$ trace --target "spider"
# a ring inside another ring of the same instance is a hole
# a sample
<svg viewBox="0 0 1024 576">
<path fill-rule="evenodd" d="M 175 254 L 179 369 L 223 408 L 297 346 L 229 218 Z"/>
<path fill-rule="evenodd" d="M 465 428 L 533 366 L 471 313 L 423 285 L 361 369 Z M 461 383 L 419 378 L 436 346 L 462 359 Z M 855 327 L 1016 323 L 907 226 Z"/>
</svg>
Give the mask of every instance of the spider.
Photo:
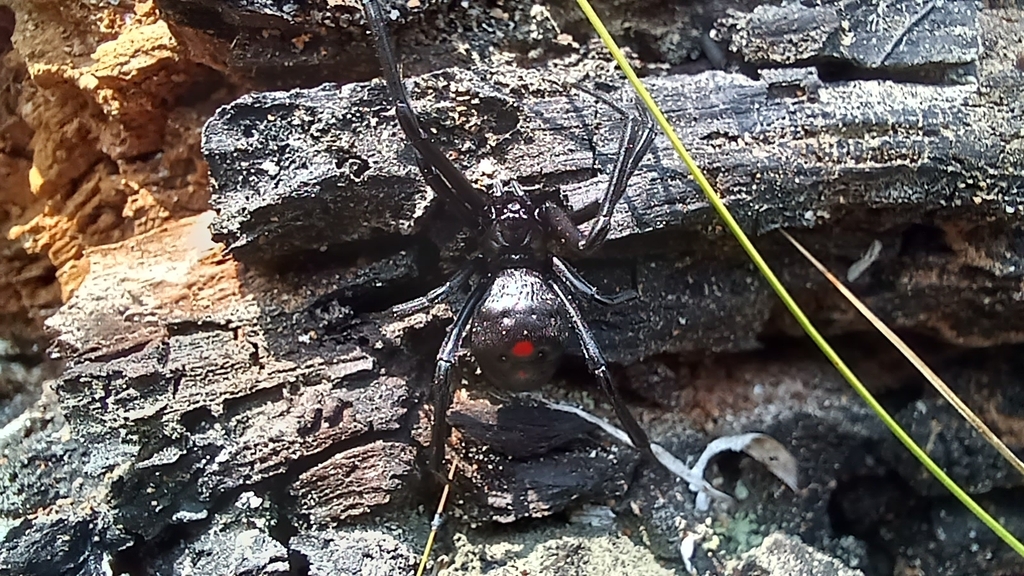
<svg viewBox="0 0 1024 576">
<path fill-rule="evenodd" d="M 578 338 L 588 367 L 609 399 L 630 440 L 642 453 L 653 459 L 650 441 L 617 392 L 604 357 L 570 293 L 610 307 L 637 297 L 635 290 L 604 296 L 557 253 L 587 254 L 599 247 L 608 236 L 613 210 L 625 192 L 628 181 L 651 146 L 655 134 L 653 117 L 635 100 L 632 115 L 603 95 L 586 90 L 626 119 L 612 176 L 601 200 L 571 213 L 553 202 L 535 202 L 515 180 L 494 183 L 489 193 L 474 187 L 421 128 L 403 84 L 379 0 L 364 0 L 364 7 L 374 38 L 389 96 L 394 102 L 400 126 L 415 150 L 418 168 L 427 184 L 471 231 L 481 236 L 480 249 L 448 281 L 423 296 L 391 308 L 395 316 L 422 311 L 453 296 L 474 278 L 478 279 L 446 335 L 438 353 L 432 387 L 434 415 L 431 431 L 430 471 L 441 477 L 449 429 L 446 416 L 452 400 L 451 372 L 457 354 L 468 334 L 468 346 L 484 377 L 497 387 L 519 391 L 537 388 L 551 379 L 562 355 L 567 334 L 566 319 Z M 580 231 L 579 224 L 595 221 L 586 235 Z"/>
</svg>

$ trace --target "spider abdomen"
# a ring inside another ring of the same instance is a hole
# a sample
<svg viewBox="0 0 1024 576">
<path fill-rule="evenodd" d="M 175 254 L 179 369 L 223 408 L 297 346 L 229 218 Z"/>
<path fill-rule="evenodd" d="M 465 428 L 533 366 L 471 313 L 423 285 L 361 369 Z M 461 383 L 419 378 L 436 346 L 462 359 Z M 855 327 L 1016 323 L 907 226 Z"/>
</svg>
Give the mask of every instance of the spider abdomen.
<svg viewBox="0 0 1024 576">
<path fill-rule="evenodd" d="M 483 374 L 493 385 L 510 390 L 523 390 L 536 389 L 549 381 L 557 368 L 563 349 L 562 343 L 565 333 L 562 314 L 557 296 L 548 286 L 540 272 L 527 268 L 510 268 L 499 271 L 472 321 L 469 346 Z"/>
</svg>

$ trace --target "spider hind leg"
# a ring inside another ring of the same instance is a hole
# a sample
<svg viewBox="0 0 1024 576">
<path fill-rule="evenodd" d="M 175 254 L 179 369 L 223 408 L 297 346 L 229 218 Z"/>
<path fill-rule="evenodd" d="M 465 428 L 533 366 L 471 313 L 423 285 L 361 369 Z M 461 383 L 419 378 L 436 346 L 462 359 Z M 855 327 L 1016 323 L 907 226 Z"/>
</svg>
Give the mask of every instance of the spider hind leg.
<svg viewBox="0 0 1024 576">
<path fill-rule="evenodd" d="M 608 365 L 590 330 L 574 302 L 566 293 L 556 280 L 549 280 L 548 285 L 557 296 L 569 316 L 570 321 L 582 347 L 587 366 L 597 379 L 602 390 L 608 397 L 621 424 L 633 444 L 640 452 L 654 461 L 658 461 L 653 453 L 649 437 L 633 416 L 615 387 Z"/>
<path fill-rule="evenodd" d="M 434 414 L 431 431 L 429 470 L 443 480 L 444 476 L 443 466 L 449 431 L 447 413 L 451 405 L 453 392 L 451 374 L 459 349 L 479 306 L 490 286 L 490 279 L 485 279 L 476 286 L 460 310 L 454 322 L 450 327 L 438 353 L 431 390 Z"/>
</svg>

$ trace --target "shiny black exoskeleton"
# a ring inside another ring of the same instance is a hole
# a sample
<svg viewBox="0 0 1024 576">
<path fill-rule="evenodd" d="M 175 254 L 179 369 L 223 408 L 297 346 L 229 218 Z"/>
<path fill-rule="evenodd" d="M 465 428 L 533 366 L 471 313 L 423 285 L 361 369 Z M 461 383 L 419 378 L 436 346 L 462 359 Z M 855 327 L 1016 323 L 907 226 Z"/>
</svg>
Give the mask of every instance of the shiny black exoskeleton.
<svg viewBox="0 0 1024 576">
<path fill-rule="evenodd" d="M 515 390 L 533 389 L 551 379 L 562 353 L 569 325 L 580 341 L 588 367 L 594 373 L 635 447 L 651 456 L 650 441 L 616 391 L 606 362 L 569 292 L 611 306 L 637 296 L 632 291 L 610 296 L 602 295 L 554 251 L 578 254 L 589 252 L 601 245 L 607 236 L 614 208 L 625 192 L 627 182 L 651 146 L 654 136 L 654 120 L 638 101 L 630 114 L 599 93 L 590 93 L 626 117 L 615 168 L 602 200 L 570 213 L 552 201 L 537 205 L 515 181 L 495 184 L 489 194 L 473 186 L 421 128 L 406 93 L 378 0 L 364 0 L 365 13 L 373 31 L 385 81 L 402 129 L 417 152 L 418 167 L 426 182 L 482 241 L 479 253 L 443 285 L 423 296 L 393 309 L 394 314 L 403 314 L 423 310 L 455 294 L 473 278 L 478 279 L 451 326 L 438 354 L 433 386 L 432 470 L 440 474 L 448 432 L 446 415 L 451 403 L 451 368 L 465 337 L 485 377 L 497 386 Z M 593 219 L 593 225 L 585 236 L 577 226 Z"/>
</svg>

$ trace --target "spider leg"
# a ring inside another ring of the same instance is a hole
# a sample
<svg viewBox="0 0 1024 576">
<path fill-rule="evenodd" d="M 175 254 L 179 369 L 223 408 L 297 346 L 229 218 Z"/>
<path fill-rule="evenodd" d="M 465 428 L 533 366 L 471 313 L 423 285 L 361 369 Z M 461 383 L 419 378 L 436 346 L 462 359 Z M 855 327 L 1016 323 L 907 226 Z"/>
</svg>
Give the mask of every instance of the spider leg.
<svg viewBox="0 0 1024 576">
<path fill-rule="evenodd" d="M 386 23 L 378 0 L 363 0 L 364 11 L 375 37 L 375 42 L 384 78 L 391 98 L 395 101 L 396 113 L 400 126 L 417 152 L 417 165 L 424 178 L 434 191 L 453 205 L 463 218 L 470 217 L 469 224 L 480 228 L 483 211 L 489 203 L 486 196 L 471 184 L 421 128 L 400 75 L 397 61 L 388 32 Z"/>
<path fill-rule="evenodd" d="M 601 293 L 592 285 L 576 270 L 569 264 L 557 256 L 552 256 L 552 268 L 557 277 L 578 294 L 586 297 L 602 305 L 610 306 L 623 303 L 638 297 L 638 293 L 631 289 L 616 294 L 606 295 Z"/>
<path fill-rule="evenodd" d="M 553 202 L 548 201 L 543 204 L 539 213 L 547 227 L 560 242 L 572 252 L 577 254 L 581 252 L 580 248 L 583 242 L 583 235 L 577 224 L 587 221 L 574 216 L 585 211 L 598 212 L 599 205 L 592 209 L 595 204 L 589 204 L 578 211 L 572 214 Z M 589 214 L 581 214 L 584 216 Z"/>
<path fill-rule="evenodd" d="M 608 366 L 590 330 L 587 326 L 574 302 L 570 299 L 560 285 L 555 280 L 549 280 L 548 284 L 561 301 L 568 314 L 574 330 L 580 341 L 588 367 L 598 380 L 602 389 L 611 401 L 618 418 L 634 446 L 645 455 L 656 461 L 649 438 L 632 415 L 614 386 Z"/>
<path fill-rule="evenodd" d="M 603 93 L 576 87 L 606 104 L 628 119 L 620 138 L 616 163 L 608 185 L 600 201 L 591 203 L 570 213 L 551 201 L 542 205 L 541 214 L 553 234 L 575 253 L 592 252 L 604 242 L 610 230 L 611 219 L 615 207 L 624 194 L 628 181 L 652 145 L 655 134 L 654 120 L 639 100 L 635 100 L 631 114 L 613 102 Z M 593 218 L 597 218 L 586 237 L 579 229 L 578 225 Z"/>
<path fill-rule="evenodd" d="M 601 204 L 599 201 L 593 201 L 569 214 L 569 218 L 573 224 L 578 225 L 589 221 L 598 216 Z"/>
<path fill-rule="evenodd" d="M 426 161 L 423 156 L 418 153 L 416 155 L 417 166 L 423 178 L 431 188 L 446 205 L 452 208 L 461 221 L 472 228 L 477 228 L 481 226 L 480 219 L 476 212 L 461 201 L 439 172 Z"/>
<path fill-rule="evenodd" d="M 438 353 L 432 387 L 434 413 L 431 434 L 430 471 L 444 479 L 443 463 L 449 430 L 447 419 L 447 412 L 450 407 L 453 393 L 450 378 L 450 373 L 462 341 L 481 302 L 491 284 L 491 280 L 489 276 L 475 287 L 459 312 L 454 322 L 449 329 L 445 339 Z"/>
<path fill-rule="evenodd" d="M 479 270 L 483 261 L 483 255 L 477 255 L 468 261 L 442 285 L 430 291 L 425 295 L 392 307 L 390 311 L 392 315 L 401 316 L 417 313 L 446 300 L 462 288 L 475 272 Z"/>
<path fill-rule="evenodd" d="M 613 211 L 625 192 L 629 180 L 652 145 L 655 134 L 655 122 L 650 113 L 638 99 L 634 98 L 632 114 L 628 112 L 611 101 L 606 95 L 594 91 L 589 93 L 609 106 L 628 120 L 620 138 L 617 160 L 609 184 L 601 201 L 599 214 L 588 235 L 579 245 L 581 251 L 585 252 L 592 251 L 603 243 L 609 231 Z"/>
</svg>

